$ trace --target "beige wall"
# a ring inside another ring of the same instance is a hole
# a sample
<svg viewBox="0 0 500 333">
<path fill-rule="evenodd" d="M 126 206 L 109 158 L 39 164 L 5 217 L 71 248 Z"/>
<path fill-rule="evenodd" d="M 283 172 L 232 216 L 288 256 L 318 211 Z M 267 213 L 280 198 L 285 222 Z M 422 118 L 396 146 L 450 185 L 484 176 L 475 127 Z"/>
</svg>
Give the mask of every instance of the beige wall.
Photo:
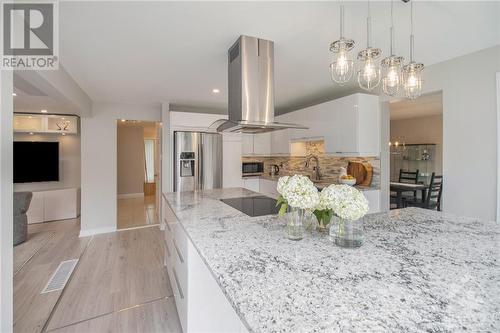
<svg viewBox="0 0 500 333">
<path fill-rule="evenodd" d="M 135 126 L 128 125 L 126 126 L 122 126 L 118 125 L 117 138 L 117 172 L 118 176 L 117 181 L 117 191 L 118 195 L 143 193 L 144 189 L 144 167 L 145 163 L 144 158 L 144 130 L 141 125 Z"/>
<path fill-rule="evenodd" d="M 442 174 L 443 154 L 443 118 L 441 114 L 436 116 L 430 116 L 415 118 L 391 120 L 390 125 L 390 134 L 391 142 L 398 140 L 402 140 L 407 144 L 411 144 L 432 143 L 436 144 L 436 150 L 435 169 L 437 174 Z"/>
</svg>

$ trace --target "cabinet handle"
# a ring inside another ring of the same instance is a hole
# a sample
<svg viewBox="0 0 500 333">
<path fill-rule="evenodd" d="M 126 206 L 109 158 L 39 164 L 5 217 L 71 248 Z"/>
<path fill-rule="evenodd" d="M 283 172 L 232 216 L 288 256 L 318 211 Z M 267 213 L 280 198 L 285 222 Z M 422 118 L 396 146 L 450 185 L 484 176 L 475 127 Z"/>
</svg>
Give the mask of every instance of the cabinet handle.
<svg viewBox="0 0 500 333">
<path fill-rule="evenodd" d="M 171 229 L 168 222 L 166 218 L 164 218 L 164 221 L 169 232 L 170 231 L 171 233 Z"/>
<path fill-rule="evenodd" d="M 172 270 L 174 277 L 175 283 L 181 299 L 184 299 L 184 295 L 181 287 L 180 286 L 179 280 L 177 274 L 175 270 L 175 268 L 172 269 Z"/>
<path fill-rule="evenodd" d="M 175 238 L 173 238 L 173 244 L 176 251 L 181 262 L 182 263 L 184 263 L 184 260 L 176 243 Z"/>
</svg>

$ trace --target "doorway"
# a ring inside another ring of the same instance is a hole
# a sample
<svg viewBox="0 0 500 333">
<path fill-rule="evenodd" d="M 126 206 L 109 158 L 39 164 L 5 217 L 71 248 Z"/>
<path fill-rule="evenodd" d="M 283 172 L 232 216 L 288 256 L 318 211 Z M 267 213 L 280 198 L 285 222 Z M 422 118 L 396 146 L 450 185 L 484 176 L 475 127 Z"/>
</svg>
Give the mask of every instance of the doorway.
<svg viewBox="0 0 500 333">
<path fill-rule="evenodd" d="M 443 183 L 446 179 L 443 173 L 443 114 L 442 91 L 424 95 L 414 100 L 404 100 L 391 102 L 389 106 L 390 110 L 390 139 L 389 143 L 390 153 L 390 182 L 416 183 L 430 186 L 432 175 L 443 176 Z M 417 199 L 421 201 L 422 193 L 426 194 L 429 190 L 405 192 L 403 193 L 412 197 L 408 201 Z M 391 193 L 391 208 L 400 208 L 394 201 L 394 193 Z M 439 203 L 444 200 L 440 196 Z"/>
<path fill-rule="evenodd" d="M 161 126 L 159 122 L 119 119 L 117 123 L 117 229 L 127 229 L 155 225 L 159 225 L 159 206 L 161 191 Z"/>
</svg>

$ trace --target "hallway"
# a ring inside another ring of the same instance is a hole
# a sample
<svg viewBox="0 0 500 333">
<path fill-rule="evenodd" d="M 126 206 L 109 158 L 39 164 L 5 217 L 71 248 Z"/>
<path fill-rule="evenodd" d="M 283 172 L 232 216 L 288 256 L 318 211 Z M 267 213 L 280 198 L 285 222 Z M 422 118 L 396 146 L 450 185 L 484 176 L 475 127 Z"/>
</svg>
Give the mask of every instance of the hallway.
<svg viewBox="0 0 500 333">
<path fill-rule="evenodd" d="M 123 198 L 117 200 L 117 229 L 124 229 L 159 224 L 156 210 L 155 195 L 150 195 L 148 196 L 133 198 Z"/>
</svg>

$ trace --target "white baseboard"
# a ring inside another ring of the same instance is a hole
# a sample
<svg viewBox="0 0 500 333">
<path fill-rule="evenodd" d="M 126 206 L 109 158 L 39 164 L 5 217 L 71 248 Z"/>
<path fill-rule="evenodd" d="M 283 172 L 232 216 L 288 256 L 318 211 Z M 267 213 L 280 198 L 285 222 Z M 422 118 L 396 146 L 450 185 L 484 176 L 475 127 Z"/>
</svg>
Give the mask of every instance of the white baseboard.
<svg viewBox="0 0 500 333">
<path fill-rule="evenodd" d="M 116 227 L 104 227 L 102 228 L 96 228 L 85 230 L 80 230 L 79 238 L 80 237 L 85 237 L 99 234 L 115 232 L 117 230 Z"/>
<path fill-rule="evenodd" d="M 127 194 L 118 194 L 117 197 L 119 199 L 136 198 L 144 197 L 144 193 L 129 193 Z"/>
</svg>

